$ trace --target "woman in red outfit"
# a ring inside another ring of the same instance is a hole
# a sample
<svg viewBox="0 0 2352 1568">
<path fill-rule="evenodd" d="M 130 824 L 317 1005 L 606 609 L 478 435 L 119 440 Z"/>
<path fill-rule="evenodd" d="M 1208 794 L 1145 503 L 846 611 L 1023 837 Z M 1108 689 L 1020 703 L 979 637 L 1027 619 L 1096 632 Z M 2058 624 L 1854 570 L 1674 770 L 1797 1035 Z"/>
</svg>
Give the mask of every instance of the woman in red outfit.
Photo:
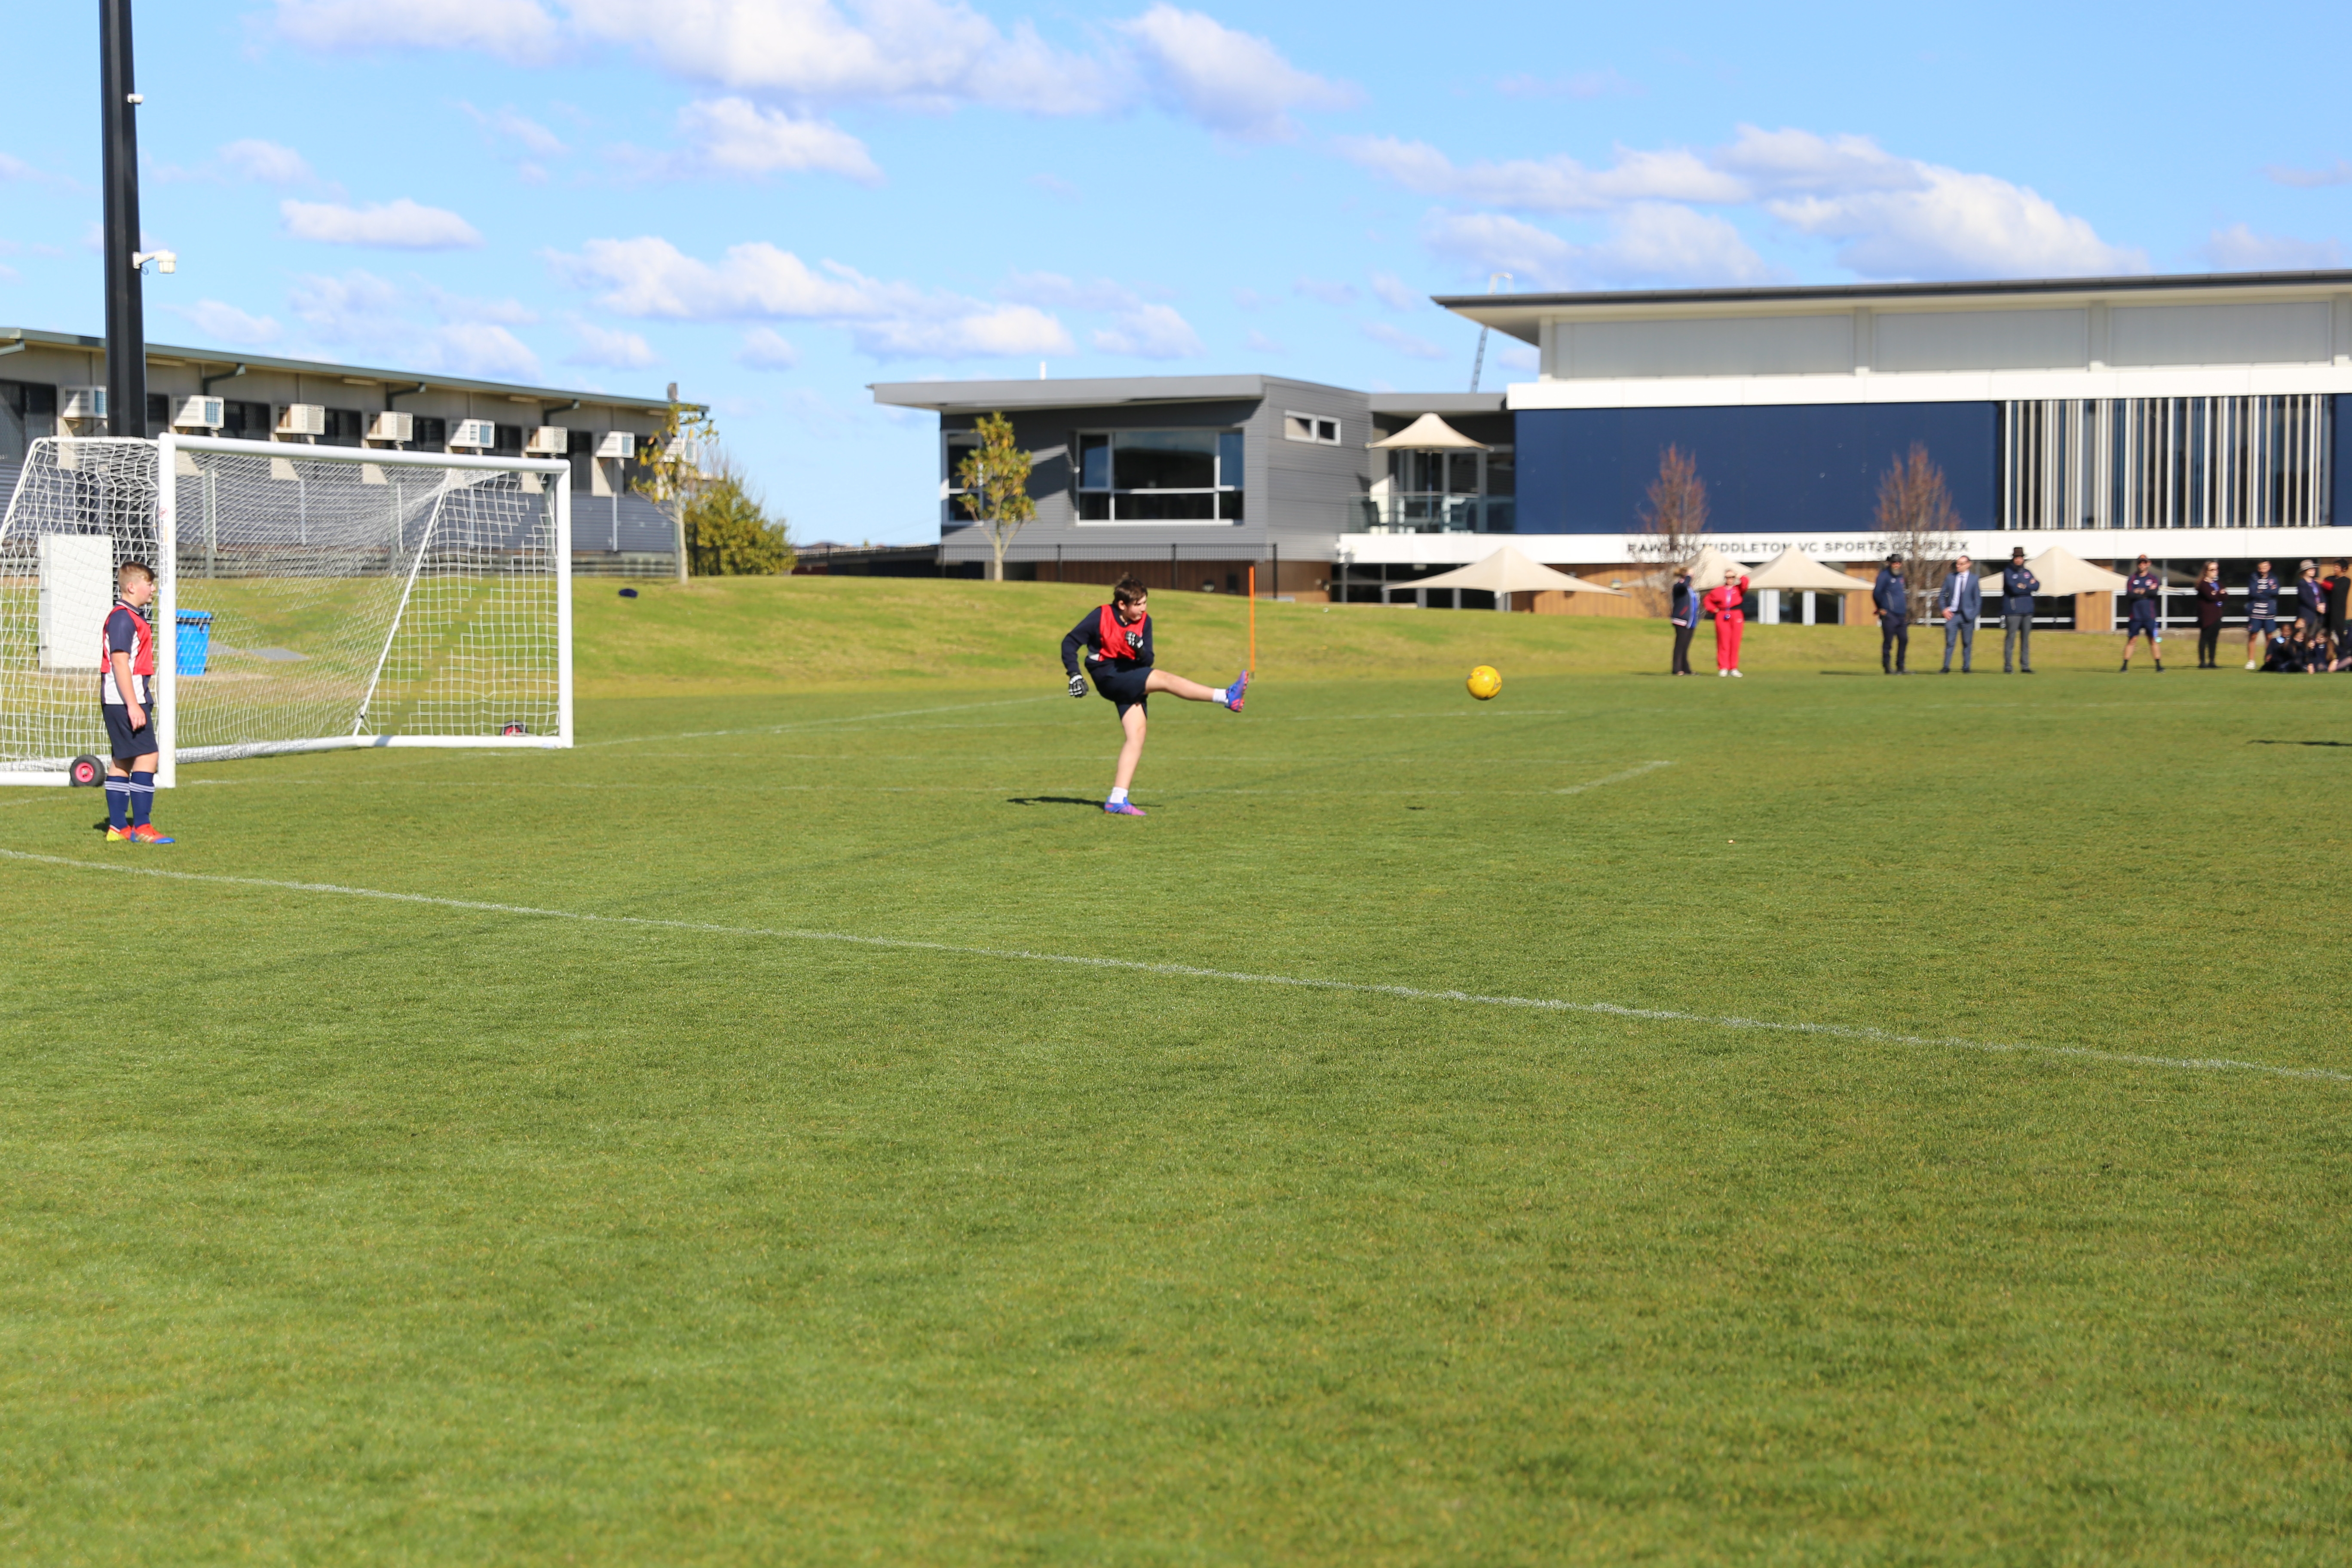
<svg viewBox="0 0 2352 1568">
<path fill-rule="evenodd" d="M 1718 676 L 1741 677 L 1738 663 L 1744 618 L 1741 608 L 1748 583 L 1748 575 L 1740 574 L 1735 582 L 1728 570 L 1721 585 L 1706 595 L 1702 606 L 1715 617 L 1716 626 Z"/>
</svg>

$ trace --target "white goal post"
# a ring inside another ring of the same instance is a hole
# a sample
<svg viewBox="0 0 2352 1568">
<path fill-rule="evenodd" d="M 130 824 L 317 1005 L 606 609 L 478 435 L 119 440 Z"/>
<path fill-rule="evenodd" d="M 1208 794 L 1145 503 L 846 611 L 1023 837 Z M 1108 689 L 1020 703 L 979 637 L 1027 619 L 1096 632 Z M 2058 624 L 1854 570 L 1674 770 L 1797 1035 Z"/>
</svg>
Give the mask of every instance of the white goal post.
<svg viewBox="0 0 2352 1568">
<path fill-rule="evenodd" d="M 47 437 L 33 443 L 0 522 L 0 784 L 66 784 L 76 759 L 109 749 L 97 701 L 103 626 L 119 565 L 135 560 L 152 567 L 158 785 L 173 784 L 178 764 L 358 746 L 570 746 L 572 742 L 570 464 L 565 460 L 400 451 L 166 435 L 157 439 Z"/>
</svg>

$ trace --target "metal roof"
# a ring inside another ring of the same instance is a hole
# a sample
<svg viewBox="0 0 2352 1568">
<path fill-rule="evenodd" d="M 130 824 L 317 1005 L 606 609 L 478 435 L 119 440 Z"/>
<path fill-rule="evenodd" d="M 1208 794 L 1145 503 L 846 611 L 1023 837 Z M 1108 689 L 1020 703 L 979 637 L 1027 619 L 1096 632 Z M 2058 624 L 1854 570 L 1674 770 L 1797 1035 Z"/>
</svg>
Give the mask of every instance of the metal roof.
<svg viewBox="0 0 2352 1568">
<path fill-rule="evenodd" d="M 151 342 L 145 347 L 149 363 L 178 362 L 226 368 L 243 363 L 250 370 L 339 378 L 348 381 L 493 395 L 530 402 L 550 403 L 573 401 L 638 409 L 652 415 L 667 415 L 669 405 L 666 398 L 638 397 L 604 393 L 548 388 L 415 372 L 389 370 L 210 349 L 190 348 Z M 102 337 L 21 328 L 0 328 L 0 342 L 104 354 L 106 344 Z M 701 409 L 701 405 L 681 404 L 680 407 Z"/>
<path fill-rule="evenodd" d="M 1431 297 L 1438 306 L 1532 343 L 1537 342 L 1541 318 L 1571 310 L 1620 315 L 1643 310 L 1676 310 L 1692 307 L 1757 305 L 1785 306 L 1833 305 L 1850 308 L 1876 301 L 1995 300 L 2108 294 L 2311 292 L 2352 289 L 2352 269 L 2061 279 L 1785 286 L 1757 288 L 1672 289 Z"/>
<path fill-rule="evenodd" d="M 1288 385 L 1346 393 L 1348 389 L 1293 379 L 1253 374 L 977 381 L 939 381 L 869 384 L 877 403 L 950 413 L 979 413 L 1012 408 L 1034 409 L 1264 399 L 1271 388 Z"/>
</svg>

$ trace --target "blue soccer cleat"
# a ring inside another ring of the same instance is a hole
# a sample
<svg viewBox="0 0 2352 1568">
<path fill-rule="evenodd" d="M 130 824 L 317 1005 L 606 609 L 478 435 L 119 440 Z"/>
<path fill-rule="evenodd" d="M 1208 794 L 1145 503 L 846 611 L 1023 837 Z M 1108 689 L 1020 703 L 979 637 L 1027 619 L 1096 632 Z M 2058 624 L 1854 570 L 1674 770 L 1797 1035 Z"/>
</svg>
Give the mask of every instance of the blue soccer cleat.
<svg viewBox="0 0 2352 1568">
<path fill-rule="evenodd" d="M 1221 695 L 1221 700 L 1229 710 L 1237 712 L 1241 710 L 1251 677 L 1245 669 Z"/>
<path fill-rule="evenodd" d="M 1130 802 L 1123 801 L 1116 803 L 1106 802 L 1103 807 L 1105 813 L 1110 815 L 1135 816 L 1143 816 L 1149 814 Z"/>
</svg>

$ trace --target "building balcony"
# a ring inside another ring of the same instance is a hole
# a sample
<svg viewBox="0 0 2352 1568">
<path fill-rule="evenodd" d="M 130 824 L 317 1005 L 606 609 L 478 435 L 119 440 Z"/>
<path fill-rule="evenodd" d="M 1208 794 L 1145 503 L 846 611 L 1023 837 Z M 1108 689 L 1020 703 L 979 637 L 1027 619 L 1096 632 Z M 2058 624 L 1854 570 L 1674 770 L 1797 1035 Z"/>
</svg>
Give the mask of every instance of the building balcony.
<svg viewBox="0 0 2352 1568">
<path fill-rule="evenodd" d="M 1510 533 L 1516 531 L 1515 497 L 1429 492 L 1391 492 L 1384 496 L 1365 498 L 1361 504 L 1365 531 L 1371 533 Z"/>
</svg>

